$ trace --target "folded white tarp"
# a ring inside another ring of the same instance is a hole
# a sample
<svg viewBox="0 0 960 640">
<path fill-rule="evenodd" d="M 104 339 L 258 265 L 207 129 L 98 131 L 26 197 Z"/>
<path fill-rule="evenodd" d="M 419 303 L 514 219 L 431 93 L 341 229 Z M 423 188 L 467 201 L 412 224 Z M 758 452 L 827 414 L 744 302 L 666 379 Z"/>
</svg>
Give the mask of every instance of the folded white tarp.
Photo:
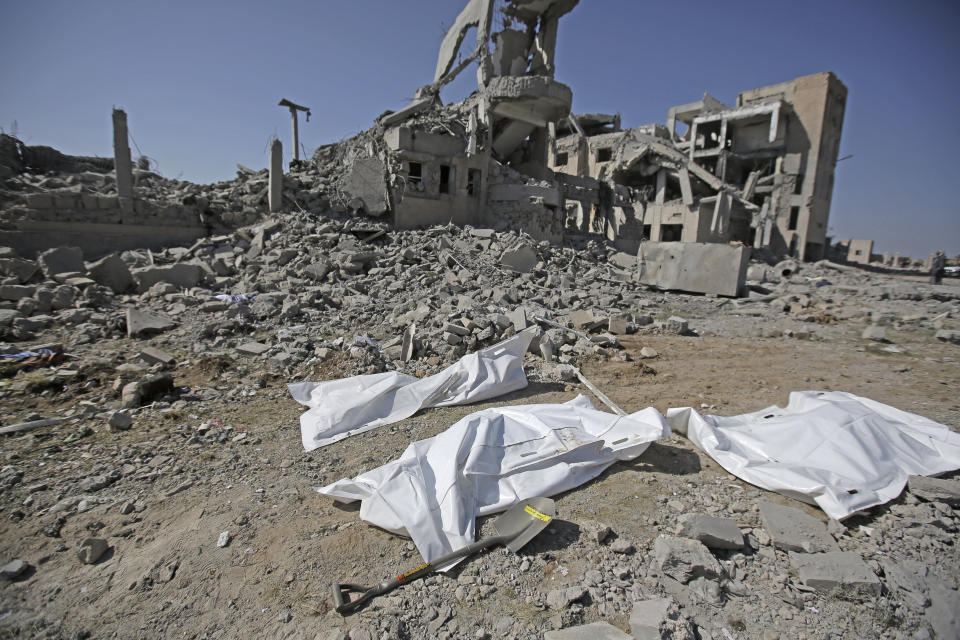
<svg viewBox="0 0 960 640">
<path fill-rule="evenodd" d="M 596 410 L 588 398 L 581 395 L 564 404 L 525 405 L 488 409 L 470 414 L 437 436 L 410 444 L 397 460 L 348 480 L 344 479 L 317 490 L 342 502 L 361 500 L 360 517 L 371 524 L 399 534 L 409 535 L 427 562 L 474 541 L 475 517 L 507 509 L 520 500 L 536 496 L 549 496 L 568 490 L 594 478 L 616 460 L 630 460 L 644 452 L 651 442 L 671 433 L 662 415 L 653 407 L 624 417 Z"/>
<path fill-rule="evenodd" d="M 944 425 L 847 392 L 792 392 L 786 409 L 775 406 L 756 412 L 733 417 L 705 416 L 690 408 L 669 409 L 666 417 L 672 428 L 686 436 L 729 472 L 754 485 L 819 505 L 831 518 L 842 519 L 857 511 L 894 499 L 899 495 L 910 475 L 933 475 L 960 468 L 960 436 Z"/>
<path fill-rule="evenodd" d="M 309 382 L 288 384 L 288 389 L 296 401 L 311 408 L 300 417 L 302 441 L 307 452 L 362 432 L 409 417 L 422 408 L 470 403 L 492 398 L 528 386 L 521 361 L 534 335 L 529 329 L 492 346 L 467 355 L 440 373 L 421 379 L 397 372 L 358 376 L 319 383 Z"/>
</svg>

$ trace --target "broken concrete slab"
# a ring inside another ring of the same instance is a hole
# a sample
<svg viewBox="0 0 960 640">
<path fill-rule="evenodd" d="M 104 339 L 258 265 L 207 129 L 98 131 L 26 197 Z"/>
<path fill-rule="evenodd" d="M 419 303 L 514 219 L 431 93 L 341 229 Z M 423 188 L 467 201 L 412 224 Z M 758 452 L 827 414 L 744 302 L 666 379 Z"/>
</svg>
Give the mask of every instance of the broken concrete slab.
<svg viewBox="0 0 960 640">
<path fill-rule="evenodd" d="M 688 538 L 700 541 L 709 548 L 735 550 L 744 548 L 744 537 L 735 520 L 730 518 L 696 514 L 686 514 L 680 517 L 679 535 Z"/>
<path fill-rule="evenodd" d="M 10 257 L 8 258 L 0 258 L 0 274 L 15 277 L 21 284 L 29 281 L 40 269 L 36 262 L 16 257 Z"/>
<path fill-rule="evenodd" d="M 712 243 L 656 242 L 643 243 L 640 283 L 660 289 L 714 294 L 736 298 L 743 291 L 750 257 L 750 249 L 746 247 Z"/>
<path fill-rule="evenodd" d="M 526 244 L 522 244 L 514 248 L 506 251 L 501 255 L 500 263 L 503 267 L 517 272 L 526 273 L 530 272 L 536 265 L 539 261 L 537 253 L 533 248 Z"/>
<path fill-rule="evenodd" d="M 800 510 L 767 501 L 761 501 L 759 508 L 764 527 L 771 538 L 775 547 L 784 551 L 790 551 L 811 553 L 822 552 L 836 552 L 840 550 L 835 540 L 828 532 L 825 524 Z"/>
<path fill-rule="evenodd" d="M 154 364 L 171 365 L 176 363 L 176 358 L 171 354 L 160 349 L 152 347 L 144 347 L 140 352 L 139 357 L 150 365 Z"/>
<path fill-rule="evenodd" d="M 41 253 L 38 257 L 38 263 L 44 274 L 47 278 L 51 278 L 57 274 L 67 272 L 84 272 L 85 268 L 82 250 L 78 247 L 71 247 L 66 246 L 50 249 Z"/>
<path fill-rule="evenodd" d="M 176 326 L 175 322 L 168 319 L 142 312 L 132 307 L 127 307 L 126 314 L 127 335 L 130 337 L 139 337 L 152 334 L 164 332 Z"/>
<path fill-rule="evenodd" d="M 607 329 L 609 333 L 616 335 L 626 335 L 628 332 L 628 322 L 627 318 L 621 317 L 608 317 Z"/>
<path fill-rule="evenodd" d="M 821 592 L 829 592 L 836 589 L 855 592 L 871 596 L 879 595 L 882 587 L 880 581 L 858 554 L 850 552 L 834 551 L 823 553 L 800 553 L 789 551 L 789 559 L 802 584 Z"/>
<path fill-rule="evenodd" d="M 272 347 L 258 342 L 249 342 L 236 347 L 236 350 L 241 354 L 258 356 L 267 352 Z"/>
<path fill-rule="evenodd" d="M 0 300 L 5 300 L 16 301 L 25 298 L 29 298 L 35 295 L 37 289 L 35 286 L 19 285 L 0 285 Z"/>
<path fill-rule="evenodd" d="M 630 620 L 631 633 L 634 640 L 660 640 L 667 638 L 674 640 L 694 640 L 695 636 L 692 627 L 688 621 L 681 616 L 677 603 L 671 597 L 635 602 L 631 613 Z"/>
<path fill-rule="evenodd" d="M 631 640 L 631 636 L 618 628 L 606 622 L 594 622 L 589 624 L 557 630 L 548 631 L 543 635 L 544 640 Z"/>
<path fill-rule="evenodd" d="M 954 507 L 960 507 L 960 480 L 935 478 L 923 476 L 910 476 L 907 485 L 908 490 L 914 495 L 928 502 L 941 502 Z"/>
<path fill-rule="evenodd" d="M 703 577 L 712 580 L 719 579 L 722 569 L 717 561 L 704 544 L 698 541 L 661 534 L 654 543 L 654 561 L 661 571 L 665 574 L 684 584 L 694 579 Z"/>
<path fill-rule="evenodd" d="M 930 600 L 927 594 L 929 589 L 926 580 L 929 570 L 926 566 L 919 562 L 912 560 L 905 560 L 895 561 L 890 558 L 880 558 L 879 562 L 883 572 L 886 584 L 891 591 L 896 590 L 905 602 L 917 610 L 921 610 L 930 605 Z"/>
<path fill-rule="evenodd" d="M 100 285 L 108 287 L 115 293 L 122 293 L 128 290 L 133 284 L 133 277 L 128 266 L 119 256 L 114 254 L 105 257 L 91 264 L 88 270 L 88 277 Z"/>
<path fill-rule="evenodd" d="M 158 282 L 164 282 L 169 283 L 180 289 L 185 289 L 197 286 L 204 279 L 205 271 L 200 265 L 187 263 L 180 263 L 172 265 L 159 267 L 146 267 L 134 269 L 132 274 L 137 284 L 138 292 L 145 292 Z"/>
</svg>

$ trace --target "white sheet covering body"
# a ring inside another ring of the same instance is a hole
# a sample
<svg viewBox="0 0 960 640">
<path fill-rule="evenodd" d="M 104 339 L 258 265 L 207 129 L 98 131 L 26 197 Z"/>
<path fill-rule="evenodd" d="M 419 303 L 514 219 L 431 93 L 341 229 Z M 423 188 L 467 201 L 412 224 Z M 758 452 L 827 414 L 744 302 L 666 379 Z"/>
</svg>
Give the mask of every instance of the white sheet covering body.
<svg viewBox="0 0 960 640">
<path fill-rule="evenodd" d="M 512 406 L 484 410 L 470 414 L 435 437 L 411 443 L 399 459 L 350 479 L 342 480 L 316 490 L 343 502 L 361 500 L 360 517 L 372 525 L 410 536 L 427 562 L 474 541 L 475 517 L 501 511 L 528 497 L 554 495 L 594 478 L 615 461 L 633 459 L 646 450 L 650 443 L 671 433 L 662 415 L 653 407 L 624 417 L 596 410 L 588 398 L 581 395 L 566 403 Z"/>
<path fill-rule="evenodd" d="M 527 383 L 522 364 L 523 357 L 533 337 L 532 331 L 524 331 L 495 345 L 464 356 L 456 363 L 437 374 L 421 379 L 398 372 L 390 372 L 358 376 L 318 383 L 308 382 L 287 384 L 294 400 L 310 408 L 300 418 L 302 440 L 305 451 L 310 451 L 362 432 L 407 418 L 423 408 L 461 404 L 484 400 L 526 387 Z"/>
<path fill-rule="evenodd" d="M 944 425 L 869 399 L 842 392 L 791 392 L 786 409 L 775 406 L 760 411 L 733 417 L 702 415 L 689 407 L 668 410 L 667 419 L 673 429 L 683 434 L 732 474 L 757 486 L 816 504 L 833 519 L 842 519 L 857 511 L 894 499 L 901 493 L 909 475 L 933 475 L 960 468 L 960 436 Z"/>
</svg>

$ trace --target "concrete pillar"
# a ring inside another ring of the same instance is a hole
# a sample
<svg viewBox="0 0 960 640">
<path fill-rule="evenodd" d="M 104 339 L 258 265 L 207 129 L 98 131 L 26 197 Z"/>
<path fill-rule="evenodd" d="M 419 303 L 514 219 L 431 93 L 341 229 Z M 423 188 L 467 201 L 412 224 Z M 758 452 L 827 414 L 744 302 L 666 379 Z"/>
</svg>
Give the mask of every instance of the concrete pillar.
<svg viewBox="0 0 960 640">
<path fill-rule="evenodd" d="M 271 144 L 270 149 L 269 182 L 269 190 L 268 194 L 269 210 L 272 213 L 281 210 L 282 202 L 283 174 L 282 161 L 282 145 L 279 139 L 274 139 Z"/>
<path fill-rule="evenodd" d="M 298 117 L 296 109 L 291 109 L 292 121 L 292 132 L 293 154 L 293 161 L 295 162 L 299 161 L 299 147 L 298 124 Z"/>
<path fill-rule="evenodd" d="M 657 172 L 656 179 L 656 193 L 655 200 L 657 204 L 664 204 L 666 195 L 667 181 L 667 173 L 665 169 L 661 169 Z"/>
<path fill-rule="evenodd" d="M 133 183 L 131 154 L 128 143 L 127 115 L 122 109 L 113 109 L 113 115 L 115 169 L 120 208 L 126 212 L 133 212 Z"/>
</svg>

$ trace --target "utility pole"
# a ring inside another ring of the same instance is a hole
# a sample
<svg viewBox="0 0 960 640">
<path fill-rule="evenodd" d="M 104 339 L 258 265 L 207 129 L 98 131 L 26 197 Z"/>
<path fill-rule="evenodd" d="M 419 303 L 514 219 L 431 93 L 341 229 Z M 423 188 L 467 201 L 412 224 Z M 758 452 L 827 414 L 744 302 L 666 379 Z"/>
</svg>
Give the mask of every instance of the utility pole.
<svg viewBox="0 0 960 640">
<path fill-rule="evenodd" d="M 282 99 L 278 104 L 278 106 L 288 107 L 290 111 L 292 120 L 293 148 L 293 162 L 299 161 L 299 147 L 298 124 L 298 118 L 297 111 L 302 111 L 306 112 L 306 120 L 308 123 L 311 113 L 310 108 L 298 105 L 286 99 Z"/>
</svg>

